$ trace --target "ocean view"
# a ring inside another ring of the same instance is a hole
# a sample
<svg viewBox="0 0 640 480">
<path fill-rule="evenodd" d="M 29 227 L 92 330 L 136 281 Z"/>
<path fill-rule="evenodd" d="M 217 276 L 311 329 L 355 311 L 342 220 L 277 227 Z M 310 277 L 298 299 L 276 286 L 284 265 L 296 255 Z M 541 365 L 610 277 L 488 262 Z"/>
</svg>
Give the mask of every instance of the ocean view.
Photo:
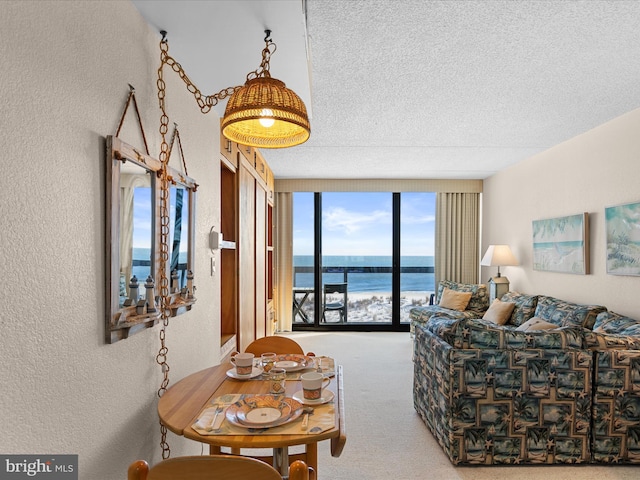
<svg viewBox="0 0 640 480">
<path fill-rule="evenodd" d="M 322 259 L 324 264 L 323 283 L 340 283 L 344 281 L 344 270 L 347 269 L 347 277 L 349 301 L 348 322 L 391 322 L 392 256 L 326 256 Z M 416 268 L 417 271 L 401 272 L 401 322 L 409 322 L 409 310 L 416 305 L 427 303 L 429 294 L 435 291 L 434 269 L 434 256 L 402 256 L 400 266 L 409 269 Z M 294 273 L 294 286 L 298 288 L 313 288 L 313 255 L 298 255 L 293 257 Z M 142 285 L 149 274 L 150 254 L 149 249 L 141 248 L 133 248 L 134 264 L 132 274 L 136 275 Z M 313 294 L 307 296 L 294 322 L 304 321 L 302 315 L 307 319 L 313 318 Z M 186 263 L 186 253 L 181 253 L 179 263 Z M 336 321 L 335 314 L 330 314 L 326 320 L 330 322 Z"/>
<path fill-rule="evenodd" d="M 331 272 L 332 268 L 349 267 L 348 280 L 348 289 L 349 293 L 384 292 L 391 292 L 392 284 L 392 275 L 390 271 L 392 264 L 392 256 L 324 256 L 323 265 L 326 270 L 323 276 L 324 283 L 336 283 L 345 281 L 343 271 Z M 401 290 L 418 292 L 435 291 L 435 280 L 434 273 L 419 272 L 401 273 Z M 313 287 L 313 273 L 296 271 L 296 267 L 313 267 L 313 255 L 295 255 L 293 259 L 294 271 L 294 286 L 304 288 Z M 401 268 L 408 267 L 434 267 L 434 256 L 401 256 Z M 376 267 L 381 267 L 388 271 L 382 272 L 368 271 Z M 354 272 L 358 267 L 367 268 L 367 272 Z"/>
<path fill-rule="evenodd" d="M 149 248 L 142 248 L 134 247 L 132 253 L 133 262 L 132 275 L 135 275 L 142 284 L 150 274 L 150 267 L 151 261 Z M 178 258 L 179 265 L 180 264 L 186 265 L 187 261 L 187 251 L 181 251 Z"/>
</svg>

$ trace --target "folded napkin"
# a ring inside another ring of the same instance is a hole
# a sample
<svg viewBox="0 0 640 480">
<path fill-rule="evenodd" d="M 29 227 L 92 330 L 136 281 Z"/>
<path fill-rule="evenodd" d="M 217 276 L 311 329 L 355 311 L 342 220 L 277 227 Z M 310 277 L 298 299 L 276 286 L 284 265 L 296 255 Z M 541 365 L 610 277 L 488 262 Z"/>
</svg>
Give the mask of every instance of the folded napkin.
<svg viewBox="0 0 640 480">
<path fill-rule="evenodd" d="M 201 435 L 217 435 L 225 419 L 226 410 L 229 406 L 243 398 L 243 394 L 227 394 L 213 400 L 210 405 L 203 410 L 196 421 L 191 427 Z"/>
</svg>

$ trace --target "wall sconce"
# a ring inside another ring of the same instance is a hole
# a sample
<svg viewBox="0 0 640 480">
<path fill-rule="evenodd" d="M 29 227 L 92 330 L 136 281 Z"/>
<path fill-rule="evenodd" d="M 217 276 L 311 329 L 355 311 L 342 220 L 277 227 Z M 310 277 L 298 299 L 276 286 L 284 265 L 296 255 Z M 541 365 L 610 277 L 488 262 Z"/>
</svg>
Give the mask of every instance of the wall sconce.
<svg viewBox="0 0 640 480">
<path fill-rule="evenodd" d="M 283 82 L 271 77 L 269 69 L 270 56 L 276 51 L 276 45 L 270 38 L 271 30 L 265 30 L 265 47 L 262 52 L 262 61 L 259 68 L 247 75 L 244 86 L 229 87 L 211 96 L 203 96 L 186 75 L 180 64 L 168 55 L 168 46 L 166 38 L 166 31 L 160 31 L 163 36 L 160 46 L 162 63 L 158 71 L 159 77 L 158 82 L 159 90 L 164 90 L 164 82 L 162 78 L 162 67 L 166 64 L 179 74 L 195 98 L 203 113 L 208 113 L 221 99 L 229 98 L 221 124 L 222 133 L 227 139 L 245 145 L 261 148 L 286 148 L 304 143 L 310 137 L 310 126 L 305 104 L 296 93 L 286 87 Z"/>
<path fill-rule="evenodd" d="M 481 261 L 481 266 L 498 266 L 498 271 L 497 276 L 489 279 L 490 304 L 497 298 L 500 298 L 509 291 L 509 283 L 508 279 L 500 275 L 500 266 L 517 266 L 518 262 L 508 245 L 490 245 Z"/>
</svg>

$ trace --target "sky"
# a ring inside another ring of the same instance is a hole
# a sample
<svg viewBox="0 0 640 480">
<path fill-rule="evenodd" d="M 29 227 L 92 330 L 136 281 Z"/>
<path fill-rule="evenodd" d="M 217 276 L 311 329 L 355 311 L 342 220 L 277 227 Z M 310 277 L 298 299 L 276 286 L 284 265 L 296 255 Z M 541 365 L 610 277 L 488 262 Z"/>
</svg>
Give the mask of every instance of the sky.
<svg viewBox="0 0 640 480">
<path fill-rule="evenodd" d="M 133 248 L 150 248 L 151 242 L 151 227 L 152 219 L 151 206 L 151 187 L 136 187 L 134 195 L 134 215 Z M 182 223 L 180 250 L 181 254 L 187 252 L 188 244 L 188 223 L 189 219 L 188 194 L 185 193 L 183 198 Z M 173 241 L 174 226 L 176 211 L 175 201 L 176 197 L 176 187 L 171 187 L 169 195 L 169 213 L 170 217 L 169 226 L 169 247 L 170 251 Z"/>
<path fill-rule="evenodd" d="M 392 255 L 392 193 L 384 192 L 324 192 L 322 196 L 323 213 L 322 218 L 323 255 L 343 255 L 364 256 L 375 255 L 388 256 Z M 427 192 L 401 193 L 401 256 L 434 256 L 435 198 L 435 193 Z M 313 255 L 313 193 L 297 192 L 294 196 L 294 239 L 293 250 L 294 255 Z"/>
</svg>

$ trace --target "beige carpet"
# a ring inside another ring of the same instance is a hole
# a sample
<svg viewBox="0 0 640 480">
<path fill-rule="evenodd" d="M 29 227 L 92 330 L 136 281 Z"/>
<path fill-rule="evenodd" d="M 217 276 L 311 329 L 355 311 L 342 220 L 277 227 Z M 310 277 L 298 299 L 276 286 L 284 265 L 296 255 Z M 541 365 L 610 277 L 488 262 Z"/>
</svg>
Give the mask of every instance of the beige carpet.
<svg viewBox="0 0 640 480">
<path fill-rule="evenodd" d="M 405 480 L 438 479 L 492 480 L 499 478 L 526 480 L 584 479 L 591 480 L 640 479 L 640 466 L 541 466 L 454 467 L 413 408 L 412 393 L 412 340 L 407 333 L 356 333 L 297 333 L 285 334 L 295 340 L 307 351 L 334 357 L 344 367 L 347 443 L 340 458 L 330 457 L 329 441 L 319 444 L 319 480 Z"/>
</svg>

